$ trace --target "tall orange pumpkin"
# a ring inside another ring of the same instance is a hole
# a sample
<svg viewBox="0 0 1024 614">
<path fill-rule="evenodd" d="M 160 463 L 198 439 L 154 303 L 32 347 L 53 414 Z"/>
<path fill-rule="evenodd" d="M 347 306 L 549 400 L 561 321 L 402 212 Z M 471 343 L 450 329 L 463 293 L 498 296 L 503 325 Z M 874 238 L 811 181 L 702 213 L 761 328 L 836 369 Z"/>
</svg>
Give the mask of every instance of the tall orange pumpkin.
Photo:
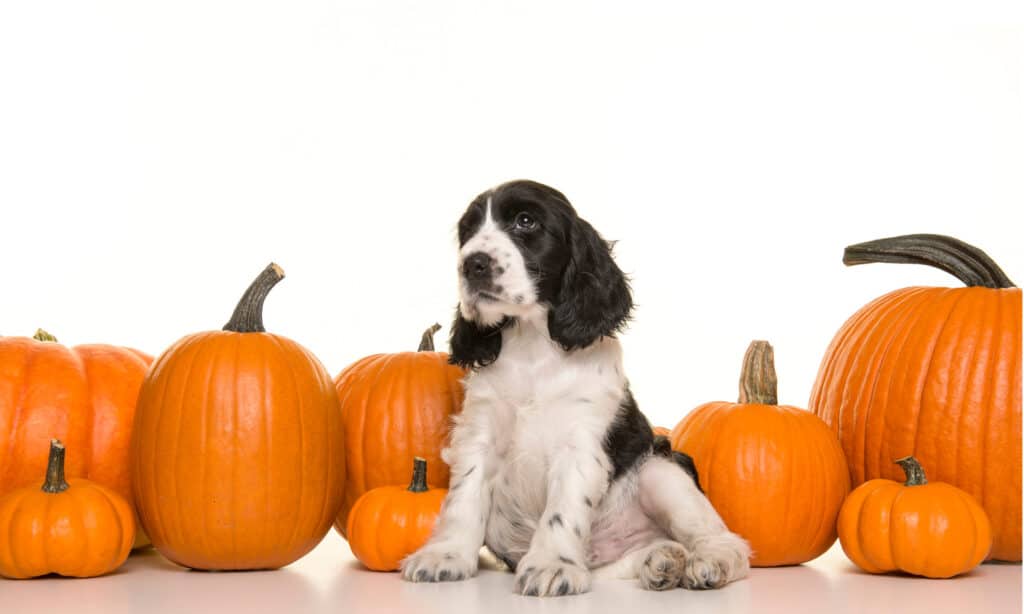
<svg viewBox="0 0 1024 614">
<path fill-rule="evenodd" d="M 58 438 L 76 452 L 67 461 L 66 476 L 73 478 L 85 478 L 110 488 L 129 502 L 133 501 L 128 463 L 130 439 L 138 392 L 152 357 L 137 350 L 100 344 L 66 347 L 41 329 L 34 337 L 0 337 L 0 435 L 0 496 L 20 486 L 37 483 L 47 466 L 47 457 L 36 452 L 45 449 L 51 439 Z"/>
<path fill-rule="evenodd" d="M 771 346 L 765 341 L 754 341 L 746 352 L 740 379 L 739 403 L 711 402 L 694 409 L 671 432 L 672 447 L 694 458 L 701 484 L 709 499 L 728 527 L 748 541 L 753 551 L 751 564 L 760 567 L 799 564 L 815 558 L 827 550 L 836 540 L 836 523 L 839 510 L 850 488 L 848 472 L 841 448 L 835 436 L 821 420 L 807 410 L 778 404 L 776 377 Z"/>
<path fill-rule="evenodd" d="M 249 287 L 223 331 L 197 333 L 180 339 L 156 360 L 141 388 L 132 443 L 133 483 L 140 517 L 156 548 L 167 558 L 182 565 L 202 569 L 269 569 L 289 564 L 313 548 L 329 529 L 341 502 L 343 475 L 341 423 L 337 396 L 328 372 L 308 350 L 288 338 L 265 332 L 262 319 L 263 301 L 284 273 L 273 263 Z"/>
<path fill-rule="evenodd" d="M 461 411 L 464 392 L 461 383 L 466 371 L 448 363 L 448 354 L 434 351 L 432 336 L 441 328 L 435 324 L 423 334 L 418 351 L 367 356 L 344 369 L 335 380 L 344 422 L 347 476 L 343 503 L 334 527 L 345 537 L 349 511 L 362 494 L 373 488 L 401 483 L 407 479 L 409 466 L 417 456 L 426 459 L 428 468 L 427 482 L 439 488 L 448 488 L 449 469 L 440 456 L 450 428 L 451 416 Z"/>
<path fill-rule="evenodd" d="M 951 484 L 975 496 L 991 519 L 994 536 L 992 559 L 1021 561 L 1021 292 L 983 251 L 955 239 L 936 235 L 906 235 L 846 247 L 843 263 L 850 265 L 878 262 L 927 264 L 949 272 L 966 284 L 963 288 L 913 287 L 894 291 L 867 304 L 842 326 L 824 355 L 809 406 L 837 432 L 845 451 L 854 485 L 876 478 L 900 479 L 899 470 L 890 459 L 912 455 L 926 465 L 934 480 Z"/>
</svg>

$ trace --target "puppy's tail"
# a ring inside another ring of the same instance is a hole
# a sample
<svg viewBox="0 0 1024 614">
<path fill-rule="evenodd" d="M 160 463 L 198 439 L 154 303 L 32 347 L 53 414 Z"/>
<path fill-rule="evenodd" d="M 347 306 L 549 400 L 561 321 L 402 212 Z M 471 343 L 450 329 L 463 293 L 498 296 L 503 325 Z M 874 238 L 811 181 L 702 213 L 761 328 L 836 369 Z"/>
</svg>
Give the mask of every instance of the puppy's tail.
<svg viewBox="0 0 1024 614">
<path fill-rule="evenodd" d="M 652 448 L 653 455 L 662 456 L 667 458 L 675 463 L 692 478 L 696 486 L 701 493 L 705 493 L 700 484 L 698 472 L 692 457 L 687 454 L 672 449 L 670 440 L 667 436 L 659 435 L 654 437 Z"/>
</svg>

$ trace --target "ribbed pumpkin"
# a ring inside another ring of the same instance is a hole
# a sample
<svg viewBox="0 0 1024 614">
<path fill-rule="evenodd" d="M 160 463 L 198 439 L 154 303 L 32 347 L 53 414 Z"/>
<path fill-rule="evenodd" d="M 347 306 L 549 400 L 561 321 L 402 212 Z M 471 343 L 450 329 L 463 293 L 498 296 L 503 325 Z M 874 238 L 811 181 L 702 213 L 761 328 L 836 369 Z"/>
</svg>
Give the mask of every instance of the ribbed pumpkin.
<svg viewBox="0 0 1024 614">
<path fill-rule="evenodd" d="M 398 569 L 402 560 L 423 546 L 430 537 L 447 491 L 439 488 L 429 489 L 426 481 L 427 461 L 421 458 L 414 458 L 411 483 L 407 488 L 400 486 L 386 486 L 375 488 L 365 493 L 357 500 L 348 517 L 346 531 L 350 547 L 355 557 L 367 568 L 376 571 L 394 571 Z"/>
<path fill-rule="evenodd" d="M 328 372 L 308 350 L 288 338 L 264 332 L 262 306 L 269 290 L 284 276 L 280 268 L 272 263 L 249 287 L 224 330 L 198 333 L 181 338 L 156 360 L 140 391 L 132 450 L 133 481 L 140 517 L 156 548 L 170 560 L 191 568 L 228 570 L 277 568 L 297 560 L 319 542 L 330 527 L 341 501 L 343 474 L 341 422 L 337 396 Z"/>
<path fill-rule="evenodd" d="M 827 550 L 836 540 L 836 520 L 839 509 L 850 488 L 848 472 L 841 448 L 835 436 L 821 420 L 808 411 L 777 403 L 777 384 L 772 348 L 766 341 L 753 341 L 746 352 L 740 379 L 739 403 L 711 402 L 694 409 L 671 432 L 672 447 L 691 456 L 694 460 L 703 487 L 709 499 L 730 529 L 747 539 L 753 551 L 752 565 L 760 567 L 799 564 L 815 558 Z"/>
<path fill-rule="evenodd" d="M 449 469 L 439 456 L 449 433 L 451 416 L 461 411 L 464 392 L 461 383 L 466 371 L 448 363 L 448 354 L 434 351 L 433 336 L 441 327 L 435 323 L 423 334 L 418 351 L 367 356 L 344 369 L 335 379 L 344 422 L 347 476 L 344 501 L 334 527 L 345 537 L 349 510 L 362 494 L 373 488 L 402 483 L 407 479 L 409 466 L 415 457 L 424 458 L 428 464 L 427 482 L 440 488 L 448 488 Z"/>
<path fill-rule="evenodd" d="M 1021 561 L 1021 292 L 983 251 L 952 238 L 934 235 L 905 235 L 846 247 L 843 263 L 850 265 L 878 262 L 926 264 L 947 271 L 968 285 L 963 288 L 913 287 L 894 291 L 866 305 L 843 325 L 824 354 L 809 406 L 837 432 L 846 454 L 854 486 L 874 478 L 900 479 L 900 472 L 890 459 L 913 455 L 925 465 L 934 479 L 964 489 L 982 504 L 992 523 L 995 540 L 990 557 L 1003 560 Z"/>
<path fill-rule="evenodd" d="M 970 571 L 985 559 L 992 545 L 991 527 L 985 512 L 972 496 L 957 488 L 940 482 L 928 483 L 923 469 L 914 457 L 906 457 L 895 462 L 905 470 L 905 484 L 885 479 L 870 480 L 854 490 L 843 505 L 838 522 L 838 530 L 841 544 L 848 557 L 861 568 L 871 573 L 898 571 L 933 578 L 947 578 Z"/>
<path fill-rule="evenodd" d="M 27 486 L 16 489 L 0 498 L 0 533 L 6 537 L 0 541 L 0 576 L 17 579 L 37 577 L 52 573 L 73 577 L 92 577 L 106 574 L 120 567 L 127 558 L 135 538 L 134 512 L 126 501 L 114 491 L 89 480 L 78 478 L 65 479 L 65 448 L 59 440 L 52 440 L 43 487 Z"/>
<path fill-rule="evenodd" d="M 102 344 L 92 344 L 67 347 L 40 329 L 34 337 L 0 337 L 0 440 L 0 495 L 24 485 L 36 484 L 46 468 L 46 457 L 35 451 L 44 450 L 51 438 L 59 438 L 75 452 L 68 461 L 66 472 L 69 477 L 83 477 L 112 489 L 131 504 L 133 500 L 128 463 L 130 436 L 139 388 L 152 358 L 137 350 Z"/>
</svg>

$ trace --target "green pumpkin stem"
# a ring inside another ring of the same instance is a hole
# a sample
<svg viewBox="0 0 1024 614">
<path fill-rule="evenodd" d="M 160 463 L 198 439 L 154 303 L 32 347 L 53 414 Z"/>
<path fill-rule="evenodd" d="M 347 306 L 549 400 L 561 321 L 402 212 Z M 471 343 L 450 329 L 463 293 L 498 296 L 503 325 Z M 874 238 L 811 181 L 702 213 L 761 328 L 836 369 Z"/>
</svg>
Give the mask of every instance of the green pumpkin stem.
<svg viewBox="0 0 1024 614">
<path fill-rule="evenodd" d="M 43 492 L 56 494 L 63 492 L 69 488 L 69 484 L 65 481 L 65 455 L 66 451 L 64 445 L 57 439 L 52 439 L 50 443 L 50 448 L 45 482 L 42 487 Z"/>
<path fill-rule="evenodd" d="M 49 342 L 56 343 L 58 342 L 57 338 L 43 329 L 39 328 L 33 336 L 32 338 L 38 341 L 43 342 Z"/>
<path fill-rule="evenodd" d="M 928 483 L 925 473 L 918 460 L 911 456 L 907 456 L 894 461 L 904 470 L 906 478 L 905 486 L 916 486 L 923 485 Z"/>
<path fill-rule="evenodd" d="M 271 289 L 284 277 L 283 269 L 275 263 L 270 263 L 260 274 L 247 289 L 238 303 L 231 318 L 222 330 L 241 333 L 258 332 L 265 332 L 263 321 L 263 308 L 264 302 Z"/>
<path fill-rule="evenodd" d="M 969 287 L 1011 288 L 1016 286 L 992 259 L 982 250 L 952 237 L 932 234 L 912 234 L 881 239 L 852 245 L 845 248 L 843 262 L 848 266 L 879 262 L 921 264 L 937 268 L 953 275 Z"/>
<path fill-rule="evenodd" d="M 426 476 L 427 464 L 426 460 L 420 457 L 414 457 L 413 466 L 413 473 L 411 482 L 407 490 L 416 493 L 426 492 L 428 488 L 426 481 Z"/>
<path fill-rule="evenodd" d="M 424 351 L 431 352 L 435 351 L 433 336 L 440 330 L 441 326 L 437 322 L 424 331 L 417 351 L 424 352 Z"/>
<path fill-rule="evenodd" d="M 773 348 L 768 341 L 751 341 L 744 357 L 739 386 L 739 403 L 750 404 L 776 405 L 778 401 L 777 394 L 777 379 L 774 364 Z"/>
</svg>

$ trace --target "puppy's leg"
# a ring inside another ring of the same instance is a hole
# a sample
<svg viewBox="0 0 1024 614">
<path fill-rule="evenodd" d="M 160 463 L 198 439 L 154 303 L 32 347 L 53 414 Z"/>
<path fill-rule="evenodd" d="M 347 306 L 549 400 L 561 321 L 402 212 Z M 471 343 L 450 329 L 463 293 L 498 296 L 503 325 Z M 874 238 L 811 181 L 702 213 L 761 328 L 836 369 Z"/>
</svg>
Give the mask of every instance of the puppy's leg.
<svg viewBox="0 0 1024 614">
<path fill-rule="evenodd" d="M 451 481 L 438 521 L 429 541 L 419 550 L 402 561 L 401 570 L 404 579 L 415 582 L 459 581 L 475 575 L 478 569 L 478 553 L 483 544 L 486 519 L 490 511 L 491 494 L 487 476 L 492 464 L 492 429 L 487 418 L 486 407 L 472 407 L 468 401 L 463 413 L 457 418 L 451 437 L 451 445 L 441 454 L 450 467 Z"/>
<path fill-rule="evenodd" d="M 555 453 L 549 466 L 546 505 L 530 544 L 529 550 L 517 566 L 515 588 L 522 594 L 532 596 L 558 596 L 586 592 L 590 586 L 590 574 L 586 566 L 586 554 L 585 545 L 590 533 L 594 511 L 608 487 L 611 464 L 601 446 L 602 436 L 598 434 L 584 432 L 586 427 L 581 427 L 561 449 Z"/>
<path fill-rule="evenodd" d="M 640 471 L 640 504 L 647 514 L 662 526 L 671 538 L 681 543 L 689 553 L 681 584 L 684 588 L 699 589 L 718 588 L 732 581 L 745 577 L 749 571 L 750 548 L 743 539 L 728 530 L 720 517 L 689 475 L 672 461 L 662 457 L 651 457 Z"/>
</svg>

